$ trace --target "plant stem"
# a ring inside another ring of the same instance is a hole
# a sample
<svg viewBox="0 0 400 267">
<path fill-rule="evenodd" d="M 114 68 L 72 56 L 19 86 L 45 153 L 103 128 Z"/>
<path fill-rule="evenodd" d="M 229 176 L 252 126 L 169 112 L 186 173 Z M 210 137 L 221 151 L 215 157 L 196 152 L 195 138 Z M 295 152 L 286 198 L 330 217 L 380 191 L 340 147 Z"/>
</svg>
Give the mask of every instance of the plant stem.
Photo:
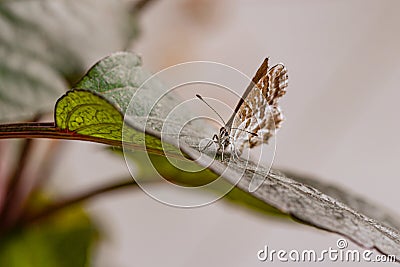
<svg viewBox="0 0 400 267">
<path fill-rule="evenodd" d="M 20 123 L 6 124 L 0 125 L 0 139 L 17 138 L 40 138 L 59 139 L 74 140 L 87 141 L 91 141 L 111 145 L 118 146 L 122 145 L 120 141 L 101 138 L 90 136 L 81 135 L 71 131 L 65 131 L 55 127 L 54 123 L 46 122 L 40 122 L 38 123 Z"/>
<path fill-rule="evenodd" d="M 111 191 L 129 187 L 133 186 L 137 188 L 137 184 L 131 179 L 127 180 L 123 180 L 122 182 L 118 182 L 113 184 L 100 187 L 66 199 L 55 203 L 47 207 L 35 214 L 26 217 L 22 219 L 22 225 L 30 224 L 54 214 L 59 211 L 65 208 L 91 198 Z"/>
<path fill-rule="evenodd" d="M 0 124 L 0 139 L 23 138 L 29 138 L 27 139 L 37 138 L 60 139 L 69 140 L 86 141 L 104 144 L 112 146 L 121 147 L 125 147 L 131 149 L 148 152 L 148 153 L 167 156 L 179 159 L 183 159 L 182 156 L 172 153 L 164 152 L 158 149 L 151 148 L 145 147 L 143 145 L 131 143 L 123 142 L 119 140 L 115 140 L 104 138 L 98 137 L 79 134 L 73 131 L 63 130 L 56 127 L 54 123 L 50 122 L 32 122 L 30 123 L 20 123 L 4 124 Z"/>
<path fill-rule="evenodd" d="M 28 158 L 31 153 L 33 143 L 33 139 L 24 140 L 20 154 L 15 166 L 14 172 L 11 176 L 6 192 L 6 197 L 3 208 L 0 213 L 1 223 L 0 227 L 7 227 L 8 224 L 11 224 L 14 219 L 15 219 L 13 215 L 20 208 L 19 206 L 20 204 L 18 200 L 22 190 L 20 190 L 23 185 L 22 180 L 23 176 L 28 159 Z"/>
<path fill-rule="evenodd" d="M 33 151 L 33 143 L 34 143 L 32 139 L 23 140 L 21 149 L 19 157 L 15 165 L 14 170 L 8 182 L 6 192 L 6 196 L 4 204 L 0 212 L 1 223 L 1 227 L 7 227 L 8 224 L 12 224 L 16 220 L 21 208 L 25 196 L 23 196 L 30 193 L 23 189 L 27 189 L 26 184 L 23 180 L 28 167 L 29 158 Z M 39 121 L 42 115 L 41 113 L 34 116 L 33 120 L 36 124 Z"/>
</svg>

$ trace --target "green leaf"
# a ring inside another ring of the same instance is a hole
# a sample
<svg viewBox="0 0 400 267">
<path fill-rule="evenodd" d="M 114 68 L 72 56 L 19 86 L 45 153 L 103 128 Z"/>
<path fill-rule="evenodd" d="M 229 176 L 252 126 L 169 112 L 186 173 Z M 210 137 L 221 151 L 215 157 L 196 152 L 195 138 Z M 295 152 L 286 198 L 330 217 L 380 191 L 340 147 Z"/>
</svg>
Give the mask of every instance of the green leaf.
<svg viewBox="0 0 400 267">
<path fill-rule="evenodd" d="M 55 121 L 58 128 L 84 135 L 98 137 L 113 140 L 121 140 L 123 121 L 122 115 L 115 107 L 102 97 L 89 91 L 79 90 L 73 90 L 75 91 L 70 91 L 57 102 L 55 113 Z"/>
<path fill-rule="evenodd" d="M 68 87 L 68 83 L 73 83 L 93 61 L 113 51 L 125 48 L 137 31 L 135 23 L 127 2 L 120 0 L 111 1 L 105 0 L 84 0 L 80 1 L 68 0 L 42 0 L 34 1 L 23 0 L 19 1 L 0 1 L 0 55 L 2 59 L 0 63 L 0 121 L 12 120 L 26 118 L 38 112 L 46 112 L 50 110 L 56 100 Z"/>
<path fill-rule="evenodd" d="M 92 91 L 80 89 L 75 89 L 68 92 L 57 101 L 55 108 L 55 124 L 58 130 L 69 132 L 83 136 L 89 141 L 101 142 L 117 146 L 122 146 L 122 134 L 124 129 L 124 136 L 129 139 L 131 147 L 136 149 L 143 150 L 144 144 L 150 153 L 161 154 L 168 153 L 174 157 L 182 157 L 179 149 L 172 145 L 168 144 L 163 144 L 160 139 L 150 135 L 146 135 L 141 132 L 131 127 L 127 127 L 123 128 L 123 115 L 119 109 L 103 96 Z"/>
<path fill-rule="evenodd" d="M 98 233 L 96 227 L 91 220 L 80 207 L 75 206 L 58 213 L 57 215 L 23 229 L 15 230 L 0 240 L 0 266 L 25 267 L 39 266 L 44 267 L 52 267 L 56 266 L 63 267 L 69 267 L 73 266 L 80 267 L 89 266 L 93 246 L 98 238 Z"/>
<path fill-rule="evenodd" d="M 75 89 L 68 92 L 57 101 L 55 108 L 55 119 L 56 127 L 62 130 L 89 137 L 100 138 L 113 141 L 117 141 L 116 145 L 121 145 L 122 141 L 123 119 L 123 115 L 126 111 L 132 97 L 140 86 L 150 75 L 141 68 L 141 58 L 132 53 L 123 52 L 119 52 L 105 58 L 94 65 L 75 87 L 84 89 Z M 177 148 L 169 144 L 162 144 L 160 139 L 152 136 L 143 134 L 142 132 L 131 127 L 126 127 L 124 130 L 124 136 L 135 148 L 139 148 L 145 144 L 147 148 L 155 153 L 162 153 L 166 152 L 179 157 L 181 154 Z M 154 85 L 148 93 L 153 93 L 157 90 L 163 90 L 161 86 Z M 144 109 L 140 104 L 146 105 L 145 101 L 136 105 L 139 117 L 140 110 Z M 175 102 L 170 105 L 174 106 Z"/>
<path fill-rule="evenodd" d="M 191 145 L 197 142 L 196 135 L 186 135 L 185 139 L 179 145 L 180 150 L 188 157 L 197 161 L 186 164 L 205 166 L 207 169 L 197 173 L 183 173 L 176 168 L 168 161 L 157 156 L 151 155 L 153 162 L 152 166 L 146 166 L 149 161 L 142 161 L 142 156 L 132 155 L 142 170 L 138 175 L 150 180 L 155 175 L 150 171 L 153 167 L 166 178 L 176 183 L 197 186 L 212 181 L 219 176 L 223 177 L 227 183 L 236 184 L 236 189 L 230 193 L 230 198 L 241 204 L 250 206 L 254 209 L 265 212 L 271 207 L 304 223 L 345 236 L 362 246 L 368 248 L 375 248 L 385 254 L 394 254 L 400 261 L 400 235 L 398 230 L 400 226 L 395 219 L 379 207 L 380 213 L 375 212 L 377 206 L 365 201 L 339 188 L 328 190 L 332 185 L 322 185 L 311 178 L 301 180 L 294 176 L 288 176 L 276 170 L 270 170 L 241 159 L 236 160 L 233 164 L 228 164 L 228 160 L 222 161 L 201 153 Z M 96 125 L 106 124 L 110 117 L 114 118 L 111 106 L 121 113 L 128 112 L 135 119 L 130 126 L 134 136 L 141 137 L 130 139 L 133 144 L 142 144 L 145 138 L 154 141 L 154 148 L 162 151 L 160 131 L 163 121 L 169 111 L 168 107 L 173 107 L 179 104 L 179 99 L 171 97 L 163 107 L 156 110 L 148 119 L 154 123 L 149 124 L 150 128 L 144 137 L 143 122 L 144 111 L 154 104 L 152 96 L 159 95 L 161 88 L 155 84 L 151 84 L 139 98 L 133 104 L 133 110 L 127 110 L 130 100 L 146 76 L 140 67 L 140 61 L 137 56 L 127 53 L 118 53 L 102 60 L 93 67 L 78 85 L 86 90 L 85 94 L 93 94 L 93 105 L 108 105 L 107 107 L 88 109 L 88 113 L 80 112 L 83 100 L 73 99 L 60 106 L 64 99 L 58 102 L 56 109 L 56 116 L 57 126 L 66 130 L 74 130 L 83 133 L 73 127 L 77 120 L 68 121 L 76 115 L 62 110 L 76 111 L 88 127 L 93 117 Z M 249 192 L 249 184 L 254 179 L 262 182 L 260 186 L 255 192 Z M 167 138 L 162 141 L 170 143 L 170 147 L 178 147 L 177 139 Z M 75 90 L 66 95 L 79 94 L 81 90 Z M 203 134 L 198 128 L 193 128 L 192 132 Z M 95 110 L 99 110 L 102 116 L 95 116 Z M 104 138 L 113 138 L 113 134 L 107 137 L 100 131 Z M 111 111 L 107 117 L 102 111 Z M 100 118 L 107 118 L 103 123 Z M 187 110 L 183 115 L 191 113 Z"/>
</svg>

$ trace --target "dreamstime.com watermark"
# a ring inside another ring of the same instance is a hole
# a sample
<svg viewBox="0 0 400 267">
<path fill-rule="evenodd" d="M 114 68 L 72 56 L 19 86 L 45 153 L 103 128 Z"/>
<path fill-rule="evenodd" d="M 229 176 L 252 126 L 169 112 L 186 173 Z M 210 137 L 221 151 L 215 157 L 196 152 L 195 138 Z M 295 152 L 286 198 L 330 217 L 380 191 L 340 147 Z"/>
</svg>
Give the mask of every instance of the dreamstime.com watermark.
<svg viewBox="0 0 400 267">
<path fill-rule="evenodd" d="M 257 257 L 259 261 L 266 262 L 272 262 L 276 261 L 283 262 L 325 262 L 329 261 L 334 262 L 369 262 L 373 263 L 378 262 L 395 262 L 396 258 L 395 255 L 373 255 L 373 250 L 367 250 L 347 249 L 348 243 L 346 239 L 339 238 L 336 243 L 336 247 L 330 247 L 321 251 L 317 251 L 312 249 L 308 250 L 298 250 L 294 249 L 289 251 L 287 250 L 278 250 L 270 249 L 267 245 L 262 249 L 257 252 Z"/>
</svg>

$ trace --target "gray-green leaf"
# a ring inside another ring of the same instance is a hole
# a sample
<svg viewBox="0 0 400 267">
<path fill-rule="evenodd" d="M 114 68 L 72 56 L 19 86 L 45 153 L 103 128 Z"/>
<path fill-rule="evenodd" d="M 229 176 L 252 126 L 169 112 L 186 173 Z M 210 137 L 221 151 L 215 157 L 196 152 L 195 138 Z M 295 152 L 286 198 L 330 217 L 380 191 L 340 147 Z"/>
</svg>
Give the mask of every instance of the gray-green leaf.
<svg viewBox="0 0 400 267">
<path fill-rule="evenodd" d="M 0 121 L 12 120 L 26 118 L 38 112 L 49 111 L 55 101 L 68 87 L 68 83 L 73 83 L 89 65 L 99 58 L 112 52 L 126 47 L 136 31 L 136 27 L 126 1 L 118 0 L 113 1 L 103 0 L 84 0 L 80 1 L 68 0 L 61 0 L 57 1 L 47 0 L 29 1 L 23 0 L 21 1 L 1 1 L 0 7 Z"/>
</svg>

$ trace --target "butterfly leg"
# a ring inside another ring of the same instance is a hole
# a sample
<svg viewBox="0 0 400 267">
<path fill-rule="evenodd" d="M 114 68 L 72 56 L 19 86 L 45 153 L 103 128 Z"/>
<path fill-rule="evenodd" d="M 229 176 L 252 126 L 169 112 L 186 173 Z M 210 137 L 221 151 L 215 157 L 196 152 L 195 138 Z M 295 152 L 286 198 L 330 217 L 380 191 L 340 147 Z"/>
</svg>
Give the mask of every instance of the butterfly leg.
<svg viewBox="0 0 400 267">
<path fill-rule="evenodd" d="M 233 161 L 235 161 L 239 159 L 239 156 L 236 151 L 237 151 L 236 148 L 235 143 L 233 142 L 231 143 L 232 147 L 232 151 Z"/>
<path fill-rule="evenodd" d="M 209 141 L 205 147 L 200 150 L 200 152 L 204 152 L 207 148 L 211 146 L 214 141 L 213 139 L 209 139 Z"/>
</svg>

